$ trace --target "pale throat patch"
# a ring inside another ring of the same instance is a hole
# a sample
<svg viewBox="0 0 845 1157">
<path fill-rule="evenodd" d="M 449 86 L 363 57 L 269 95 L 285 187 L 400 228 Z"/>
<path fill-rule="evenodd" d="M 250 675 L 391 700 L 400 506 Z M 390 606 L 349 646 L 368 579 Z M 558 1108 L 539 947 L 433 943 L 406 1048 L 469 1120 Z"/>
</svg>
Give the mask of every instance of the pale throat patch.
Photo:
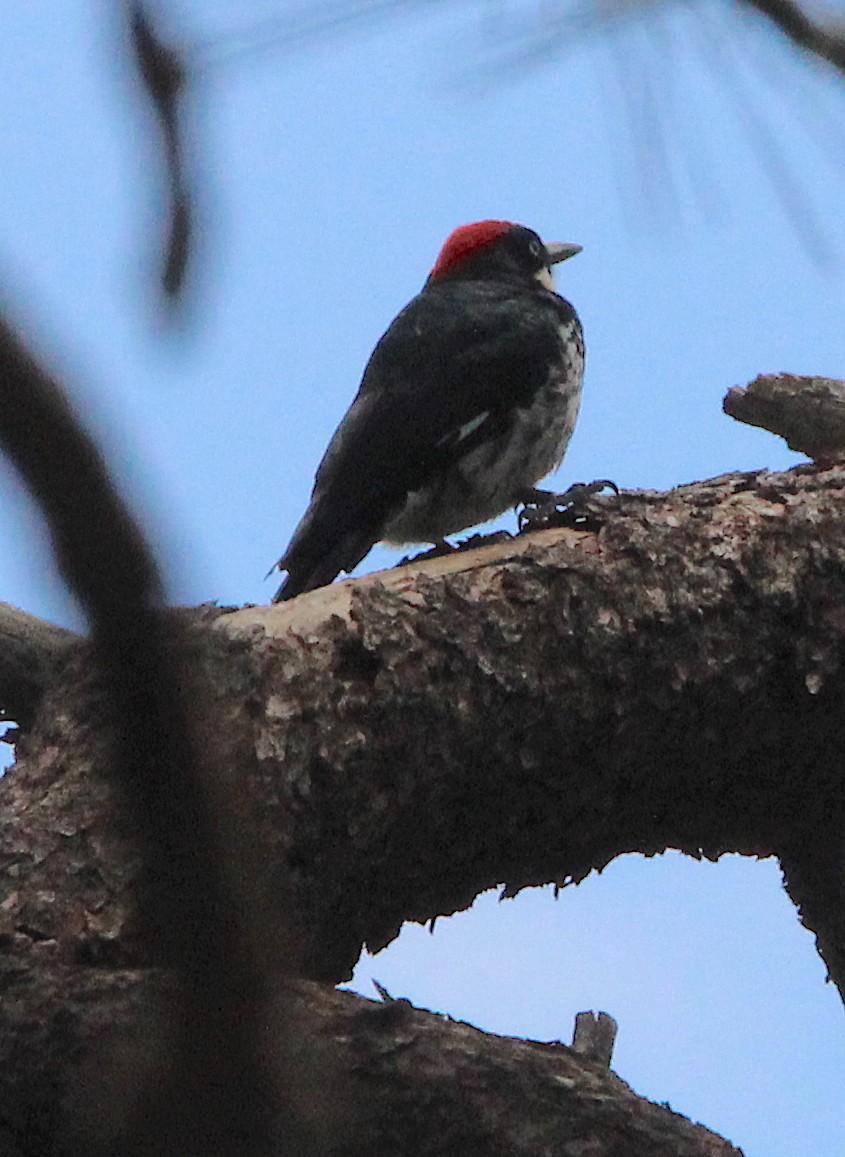
<svg viewBox="0 0 845 1157">
<path fill-rule="evenodd" d="M 553 273 L 550 267 L 544 267 L 536 273 L 535 276 L 542 286 L 550 291 L 555 292 L 556 290 Z"/>
</svg>

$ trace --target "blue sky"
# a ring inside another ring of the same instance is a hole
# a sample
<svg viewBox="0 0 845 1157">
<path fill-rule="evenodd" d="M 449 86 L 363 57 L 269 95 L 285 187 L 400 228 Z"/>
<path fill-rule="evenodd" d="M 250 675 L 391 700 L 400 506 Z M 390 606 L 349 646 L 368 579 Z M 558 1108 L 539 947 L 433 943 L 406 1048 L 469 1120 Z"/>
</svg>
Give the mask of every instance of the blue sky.
<svg viewBox="0 0 845 1157">
<path fill-rule="evenodd" d="M 502 48 L 503 31 L 530 46 L 549 3 L 435 3 L 334 35 L 226 57 L 241 32 L 287 9 L 279 2 L 174 1 L 168 8 L 205 63 L 192 103 L 196 171 L 201 178 L 200 239 L 187 324 L 176 334 L 163 327 L 151 289 L 150 237 L 161 227 L 157 161 L 145 112 L 118 53 L 121 41 L 112 6 L 81 0 L 32 0 L 4 9 L 0 42 L 0 240 L 4 303 L 63 377 L 104 447 L 163 560 L 172 601 L 266 602 L 273 584 L 262 580 L 306 504 L 317 460 L 352 395 L 375 339 L 424 280 L 444 237 L 455 225 L 490 216 L 509 218 L 585 248 L 557 277 L 583 319 L 589 355 L 582 416 L 558 482 L 612 476 L 622 487 L 664 487 L 733 470 L 788 466 L 800 460 L 777 440 L 722 416 L 721 397 L 761 372 L 844 374 L 844 83 L 793 56 L 761 23 L 722 5 L 657 7 L 602 38 L 570 27 L 556 52 L 514 62 Z M 648 861 L 630 856 L 554 900 L 546 888 L 501 904 L 486 895 L 470 913 L 437 924 L 434 936 L 414 926 L 355 975 L 362 992 L 373 974 L 394 993 L 493 1030 L 568 1041 L 576 1011 L 602 1007 L 621 1022 L 614 1066 L 637 1091 L 702 1120 L 756 1157 L 841 1157 L 844 1126 L 845 1025 L 839 1000 L 782 890 L 777 867 L 731 857 L 714 866 L 671 855 Z M 0 597 L 57 622 L 80 622 L 53 569 L 41 527 L 14 477 L 2 465 Z M 396 553 L 375 551 L 362 569 L 391 564 Z"/>
</svg>

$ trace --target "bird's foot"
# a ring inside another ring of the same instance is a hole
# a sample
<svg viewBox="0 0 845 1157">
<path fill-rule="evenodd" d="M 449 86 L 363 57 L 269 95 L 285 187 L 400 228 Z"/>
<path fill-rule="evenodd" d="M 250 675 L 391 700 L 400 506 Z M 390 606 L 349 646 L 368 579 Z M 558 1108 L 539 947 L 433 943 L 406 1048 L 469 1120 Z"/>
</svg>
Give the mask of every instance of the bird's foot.
<svg viewBox="0 0 845 1157">
<path fill-rule="evenodd" d="M 442 539 L 427 550 L 411 555 L 404 556 L 396 566 L 403 566 L 433 559 L 449 555 L 459 548 L 452 546 L 447 540 Z"/>
<path fill-rule="evenodd" d="M 513 537 L 508 531 L 502 530 L 484 534 L 474 534 L 463 540 L 459 543 L 455 549 L 459 551 L 476 549 L 485 546 L 494 545 L 506 542 Z"/>
<path fill-rule="evenodd" d="M 492 545 L 505 542 L 514 537 L 508 532 L 503 530 L 485 534 L 475 534 L 453 545 L 444 539 L 427 550 L 420 553 L 402 558 L 397 565 L 402 566 L 429 560 L 468 550 L 476 549 L 482 546 Z"/>
<path fill-rule="evenodd" d="M 620 494 L 619 488 L 612 480 L 602 479 L 588 483 L 575 483 L 562 493 L 558 494 L 533 489 L 525 494 L 522 507 L 518 513 L 519 533 L 555 527 L 570 527 L 588 530 L 598 530 L 606 520 L 605 511 L 592 501 L 606 489 L 610 489 L 618 501 Z"/>
</svg>

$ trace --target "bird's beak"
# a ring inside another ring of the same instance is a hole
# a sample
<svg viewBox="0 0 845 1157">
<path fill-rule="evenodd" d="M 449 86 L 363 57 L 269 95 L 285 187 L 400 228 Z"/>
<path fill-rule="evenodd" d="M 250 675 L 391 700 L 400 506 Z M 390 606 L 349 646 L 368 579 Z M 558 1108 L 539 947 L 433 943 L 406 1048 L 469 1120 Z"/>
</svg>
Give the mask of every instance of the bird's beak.
<svg viewBox="0 0 845 1157">
<path fill-rule="evenodd" d="M 546 243 L 545 246 L 548 257 L 548 265 L 552 266 L 582 252 L 582 246 L 570 243 Z"/>
</svg>

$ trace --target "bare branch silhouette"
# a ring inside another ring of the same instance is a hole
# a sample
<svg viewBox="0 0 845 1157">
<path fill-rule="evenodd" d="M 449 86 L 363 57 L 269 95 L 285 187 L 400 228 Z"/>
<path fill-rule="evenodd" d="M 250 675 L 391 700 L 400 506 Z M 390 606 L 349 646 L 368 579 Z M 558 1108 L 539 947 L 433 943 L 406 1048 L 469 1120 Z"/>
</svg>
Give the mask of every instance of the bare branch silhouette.
<svg viewBox="0 0 845 1157">
<path fill-rule="evenodd" d="M 194 199 L 187 170 L 186 145 L 183 134 L 181 113 L 188 73 L 186 62 L 177 48 L 164 43 L 144 5 L 138 0 L 128 0 L 129 25 L 136 62 L 146 93 L 155 112 L 162 136 L 168 188 L 168 228 L 162 264 L 161 283 L 167 301 L 175 302 L 183 291 L 191 248 Z"/>
<path fill-rule="evenodd" d="M 812 18 L 805 8 L 791 0 L 743 0 L 751 7 L 755 8 L 765 16 L 798 47 L 819 58 L 828 62 L 841 72 L 845 72 L 845 23 L 823 23 Z"/>
</svg>

